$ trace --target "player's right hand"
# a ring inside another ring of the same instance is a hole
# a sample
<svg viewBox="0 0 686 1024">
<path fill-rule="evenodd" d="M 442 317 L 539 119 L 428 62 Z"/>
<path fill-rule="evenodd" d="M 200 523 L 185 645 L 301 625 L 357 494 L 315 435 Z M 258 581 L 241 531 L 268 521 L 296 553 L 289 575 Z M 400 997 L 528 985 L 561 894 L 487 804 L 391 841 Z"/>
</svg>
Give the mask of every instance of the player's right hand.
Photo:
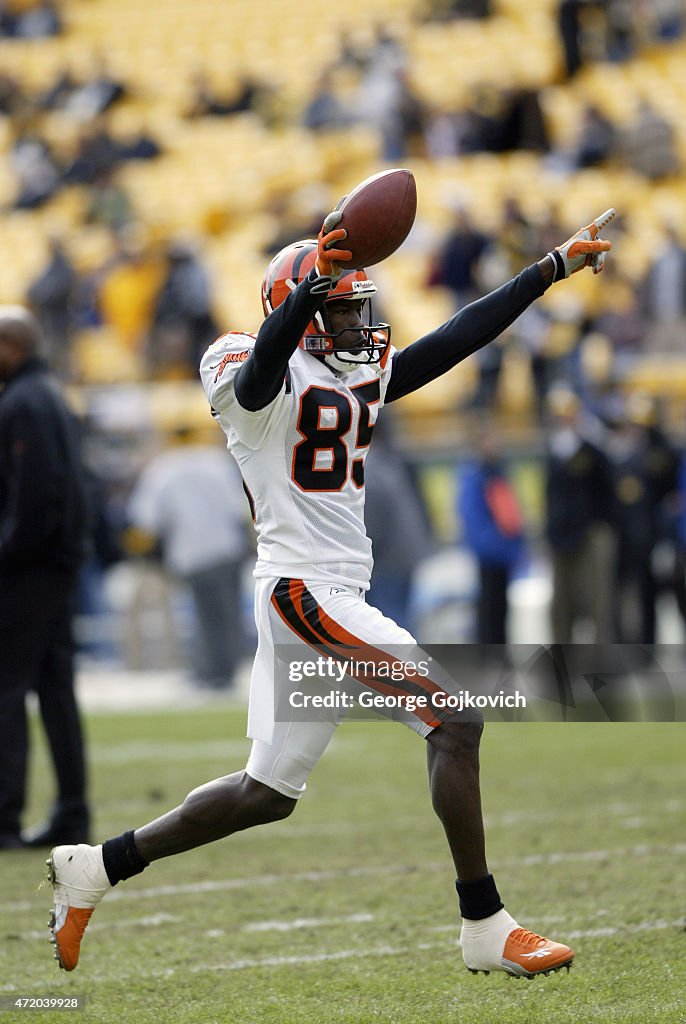
<svg viewBox="0 0 686 1024">
<path fill-rule="evenodd" d="M 316 264 L 316 270 L 319 276 L 329 277 L 334 281 L 338 279 L 344 271 L 338 264 L 352 260 L 352 254 L 350 250 L 338 248 L 336 244 L 340 242 L 348 235 L 344 228 L 335 228 L 342 218 L 342 213 L 333 210 L 325 219 L 317 239 L 318 249 Z"/>
<path fill-rule="evenodd" d="M 590 266 L 595 274 L 602 272 L 605 255 L 612 247 L 612 242 L 598 238 L 599 232 L 616 216 L 616 210 L 610 208 L 588 225 L 580 229 L 565 242 L 548 254 L 552 258 L 554 265 L 553 282 L 567 277 L 585 267 Z"/>
</svg>

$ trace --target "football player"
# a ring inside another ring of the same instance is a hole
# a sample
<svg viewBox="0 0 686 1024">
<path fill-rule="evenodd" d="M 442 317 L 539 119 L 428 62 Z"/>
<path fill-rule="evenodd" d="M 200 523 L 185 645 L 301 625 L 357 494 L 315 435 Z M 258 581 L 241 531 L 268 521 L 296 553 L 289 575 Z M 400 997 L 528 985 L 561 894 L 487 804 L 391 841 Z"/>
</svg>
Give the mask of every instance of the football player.
<svg viewBox="0 0 686 1024">
<path fill-rule="evenodd" d="M 587 266 L 599 273 L 611 244 L 597 236 L 615 212 L 609 211 L 499 289 L 467 307 L 403 351 L 393 350 L 388 324 L 375 324 L 368 309 L 376 288 L 363 270 L 345 270 L 351 258 L 338 212 L 327 216 L 318 238 L 289 245 L 272 260 L 261 287 L 265 318 L 257 334 L 227 333 L 211 346 L 201 362 L 201 376 L 209 402 L 240 468 L 252 503 L 258 538 L 255 603 L 258 643 L 251 683 L 248 732 L 254 743 L 245 769 L 199 786 L 176 808 L 156 820 L 97 845 L 59 846 L 52 851 L 47 868 L 54 888 L 52 930 L 57 959 L 66 971 L 76 968 L 83 933 L 96 905 L 114 885 L 142 871 L 153 861 L 198 847 L 247 828 L 290 816 L 339 721 L 337 709 L 306 722 L 275 712 L 275 693 L 289 685 L 276 651 L 285 644 L 301 662 L 323 649 L 374 657 L 379 664 L 400 647 L 409 659 L 420 650 L 410 634 L 364 602 L 372 568 L 371 547 L 364 528 L 364 463 L 378 413 L 385 403 L 395 401 L 434 380 L 497 336 L 554 282 Z M 575 953 L 570 948 L 521 927 L 504 907 L 486 861 L 479 783 L 479 746 L 483 723 L 477 715 L 441 710 L 440 701 L 412 701 L 416 711 L 405 720 L 426 741 L 432 803 L 445 829 L 457 876 L 463 958 L 470 971 L 500 971 L 528 977 L 570 966 Z M 393 690 L 417 696 L 446 692 L 438 669 L 430 678 L 410 673 Z M 384 684 L 372 679 L 367 685 L 388 693 Z"/>
</svg>

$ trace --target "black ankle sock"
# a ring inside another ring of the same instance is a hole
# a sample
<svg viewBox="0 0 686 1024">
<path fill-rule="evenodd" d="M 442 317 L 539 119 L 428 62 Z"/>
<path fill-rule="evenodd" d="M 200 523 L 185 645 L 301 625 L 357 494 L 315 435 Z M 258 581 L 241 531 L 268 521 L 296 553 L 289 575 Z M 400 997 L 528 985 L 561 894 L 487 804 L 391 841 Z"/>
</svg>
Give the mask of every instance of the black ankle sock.
<svg viewBox="0 0 686 1024">
<path fill-rule="evenodd" d="M 472 920 L 479 920 L 491 916 L 504 907 L 495 884 L 493 876 L 489 874 L 479 879 L 468 881 L 456 880 L 456 887 L 459 898 L 461 917 Z"/>
<path fill-rule="evenodd" d="M 127 879 L 142 872 L 149 862 L 143 859 L 136 847 L 134 839 L 134 831 L 131 830 L 105 842 L 102 847 L 103 860 L 106 873 L 111 885 L 116 885 L 119 881 Z"/>
</svg>

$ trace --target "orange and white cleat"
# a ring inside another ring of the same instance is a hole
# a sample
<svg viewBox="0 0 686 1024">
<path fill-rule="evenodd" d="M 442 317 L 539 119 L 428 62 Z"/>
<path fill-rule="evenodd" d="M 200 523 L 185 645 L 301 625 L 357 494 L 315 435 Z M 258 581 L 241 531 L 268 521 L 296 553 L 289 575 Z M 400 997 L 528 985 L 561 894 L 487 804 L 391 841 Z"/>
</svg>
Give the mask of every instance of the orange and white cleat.
<svg viewBox="0 0 686 1024">
<path fill-rule="evenodd" d="M 520 927 L 504 908 L 490 918 L 476 922 L 465 921 L 462 928 L 461 943 L 464 962 L 469 971 L 474 974 L 481 972 L 488 974 L 492 971 L 499 971 L 515 977 L 533 978 L 541 974 L 545 976 L 563 968 L 570 969 L 575 955 L 571 948 Z"/>
<path fill-rule="evenodd" d="M 80 845 L 59 846 L 53 849 L 46 863 L 48 867 L 47 876 L 53 887 L 53 907 L 48 924 L 51 930 L 51 941 L 55 947 L 55 957 L 60 967 L 67 971 L 75 970 L 79 960 L 81 940 L 94 909 L 111 886 L 104 867 L 101 846 Z"/>
</svg>

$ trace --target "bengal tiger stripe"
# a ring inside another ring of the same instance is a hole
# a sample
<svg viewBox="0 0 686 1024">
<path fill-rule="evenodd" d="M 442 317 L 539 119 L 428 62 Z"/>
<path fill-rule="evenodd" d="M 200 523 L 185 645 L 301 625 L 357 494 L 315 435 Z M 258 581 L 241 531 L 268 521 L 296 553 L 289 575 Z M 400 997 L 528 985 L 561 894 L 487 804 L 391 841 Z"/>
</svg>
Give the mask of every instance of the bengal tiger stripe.
<svg viewBox="0 0 686 1024">
<path fill-rule="evenodd" d="M 433 707 L 432 696 L 437 693 L 446 693 L 442 686 L 410 669 L 401 681 L 390 679 L 389 671 L 392 665 L 397 670 L 399 659 L 362 640 L 347 630 L 328 615 L 307 588 L 302 580 L 283 578 L 277 583 L 271 598 L 272 605 L 285 623 L 301 640 L 321 654 L 343 664 L 351 662 L 371 662 L 379 670 L 384 669 L 383 675 L 351 671 L 347 673 L 359 682 L 384 695 L 395 696 L 403 694 L 426 697 L 428 706 L 415 708 L 413 712 L 418 718 L 433 728 L 454 717 L 453 709 Z"/>
</svg>

